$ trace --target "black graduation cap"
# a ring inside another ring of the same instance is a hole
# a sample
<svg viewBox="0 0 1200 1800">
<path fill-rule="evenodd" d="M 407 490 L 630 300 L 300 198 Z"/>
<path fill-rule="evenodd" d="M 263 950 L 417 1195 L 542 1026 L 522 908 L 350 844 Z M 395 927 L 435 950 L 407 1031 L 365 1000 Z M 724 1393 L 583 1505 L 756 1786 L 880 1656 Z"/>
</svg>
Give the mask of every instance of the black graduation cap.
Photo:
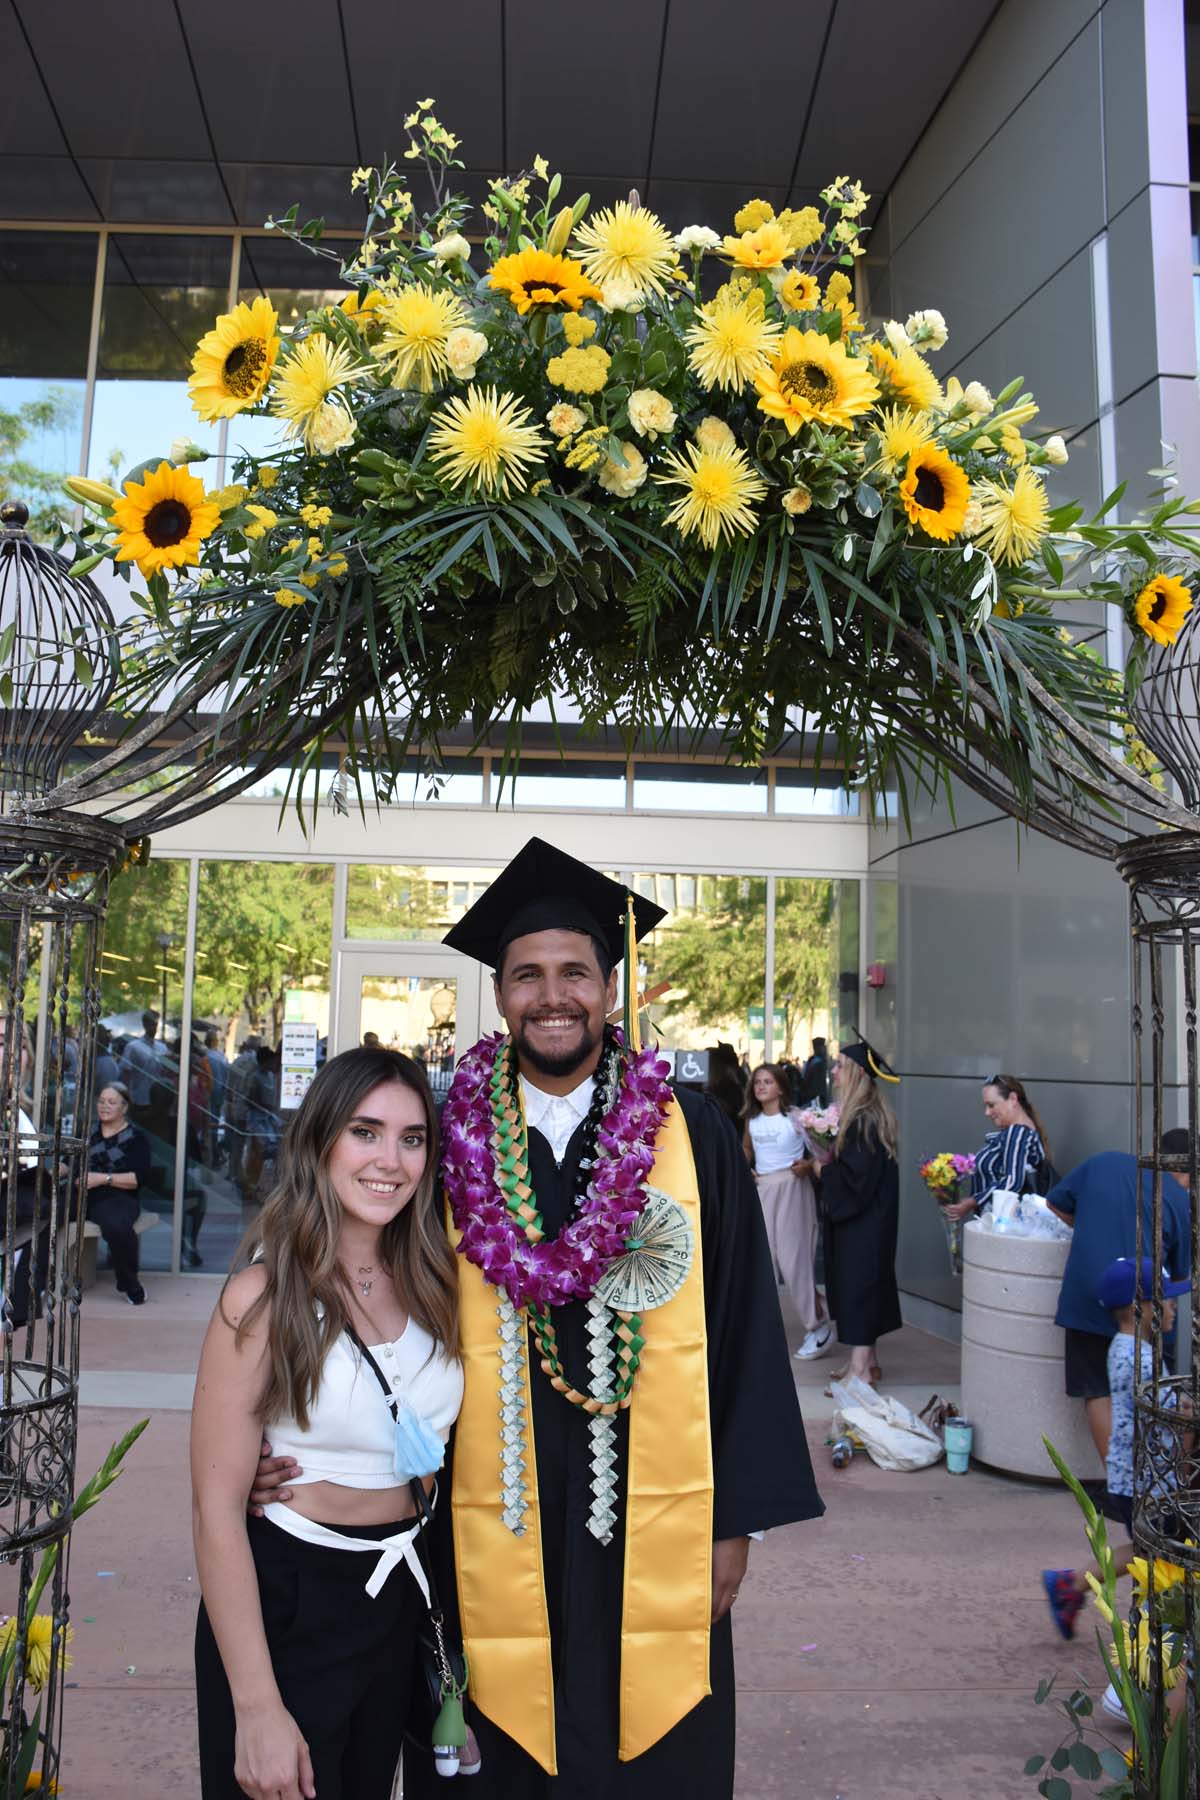
<svg viewBox="0 0 1200 1800">
<path fill-rule="evenodd" d="M 542 839 L 533 837 L 446 935 L 442 942 L 496 970 L 507 946 L 517 938 L 539 931 L 567 929 L 591 935 L 606 945 L 614 964 L 620 964 L 625 954 L 628 905 L 632 901 L 635 940 L 647 935 L 666 915 L 665 910 Z"/>
<path fill-rule="evenodd" d="M 855 1027 L 851 1027 L 859 1041 L 850 1045 L 841 1045 L 840 1054 L 860 1067 L 873 1079 L 877 1077 L 892 1084 L 899 1084 L 901 1079 L 882 1055 L 874 1049 Z"/>
</svg>

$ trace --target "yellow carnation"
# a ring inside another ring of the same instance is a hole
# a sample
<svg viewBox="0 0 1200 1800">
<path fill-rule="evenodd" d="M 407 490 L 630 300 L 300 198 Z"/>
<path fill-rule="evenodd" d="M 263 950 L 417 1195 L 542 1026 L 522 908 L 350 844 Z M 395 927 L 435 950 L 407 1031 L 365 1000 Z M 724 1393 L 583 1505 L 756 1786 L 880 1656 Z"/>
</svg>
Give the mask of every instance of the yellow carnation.
<svg viewBox="0 0 1200 1800">
<path fill-rule="evenodd" d="M 736 448 L 736 438 L 730 427 L 721 419 L 714 415 L 707 415 L 701 420 L 694 433 L 695 442 L 703 449 L 708 450 Z"/>
<path fill-rule="evenodd" d="M 775 218 L 774 208 L 766 200 L 756 199 L 745 204 L 735 216 L 733 221 L 735 233 L 739 235 L 752 232 Z"/>
<path fill-rule="evenodd" d="M 620 498 L 628 498 L 637 492 L 645 482 L 648 471 L 647 463 L 637 446 L 629 442 L 621 442 L 620 448 L 624 459 L 624 463 L 617 461 L 612 455 L 607 456 L 597 478 L 601 487 Z"/>
<path fill-rule="evenodd" d="M 640 435 L 655 441 L 658 435 L 669 433 L 674 427 L 677 416 L 675 410 L 666 396 L 652 388 L 636 389 L 630 396 L 628 404 L 629 425 Z"/>
<path fill-rule="evenodd" d="M 547 423 L 552 434 L 559 439 L 569 438 L 584 428 L 586 421 L 586 416 L 582 410 L 566 402 L 555 404 L 547 415 Z"/>
<path fill-rule="evenodd" d="M 785 512 L 792 516 L 800 516 L 807 512 L 812 504 L 812 495 L 810 490 L 802 484 L 790 488 L 783 494 L 781 503 Z"/>
<path fill-rule="evenodd" d="M 594 335 L 596 328 L 595 321 L 581 314 L 569 313 L 563 317 L 563 332 L 569 345 L 575 347 L 585 344 Z"/>
<path fill-rule="evenodd" d="M 446 358 L 451 374 L 457 379 L 469 381 L 474 377 L 478 363 L 488 349 L 488 341 L 485 334 L 472 328 L 459 326 L 451 330 L 447 337 L 445 347 Z"/>
<path fill-rule="evenodd" d="M 552 383 L 570 392 L 588 394 L 600 392 L 605 385 L 611 360 L 607 352 L 596 344 L 581 348 L 572 347 L 550 360 L 547 366 L 547 376 Z"/>
</svg>

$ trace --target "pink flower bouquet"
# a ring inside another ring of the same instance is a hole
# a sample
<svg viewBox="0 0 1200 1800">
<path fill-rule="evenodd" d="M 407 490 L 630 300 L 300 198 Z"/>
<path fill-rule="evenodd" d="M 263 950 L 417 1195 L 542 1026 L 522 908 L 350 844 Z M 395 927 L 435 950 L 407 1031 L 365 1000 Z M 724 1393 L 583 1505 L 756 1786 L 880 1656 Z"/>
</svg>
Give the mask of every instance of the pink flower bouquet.
<svg viewBox="0 0 1200 1800">
<path fill-rule="evenodd" d="M 826 1163 L 831 1160 L 839 1126 L 839 1109 L 835 1103 L 825 1107 L 808 1107 L 794 1115 L 796 1122 L 805 1133 L 814 1157 L 819 1163 Z"/>
</svg>

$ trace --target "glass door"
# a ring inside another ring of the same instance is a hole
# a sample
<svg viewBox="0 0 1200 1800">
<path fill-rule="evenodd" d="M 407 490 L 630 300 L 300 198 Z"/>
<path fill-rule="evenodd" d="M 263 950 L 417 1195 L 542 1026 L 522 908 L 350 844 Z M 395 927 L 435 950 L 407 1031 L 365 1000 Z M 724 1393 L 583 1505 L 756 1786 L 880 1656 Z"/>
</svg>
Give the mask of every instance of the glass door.
<svg viewBox="0 0 1200 1800">
<path fill-rule="evenodd" d="M 415 947 L 344 951 L 340 956 L 336 1049 L 340 1051 L 368 1042 L 400 1050 L 424 1065 L 439 1108 L 446 1098 L 457 1060 L 480 1036 L 480 966 L 450 950 Z"/>
</svg>

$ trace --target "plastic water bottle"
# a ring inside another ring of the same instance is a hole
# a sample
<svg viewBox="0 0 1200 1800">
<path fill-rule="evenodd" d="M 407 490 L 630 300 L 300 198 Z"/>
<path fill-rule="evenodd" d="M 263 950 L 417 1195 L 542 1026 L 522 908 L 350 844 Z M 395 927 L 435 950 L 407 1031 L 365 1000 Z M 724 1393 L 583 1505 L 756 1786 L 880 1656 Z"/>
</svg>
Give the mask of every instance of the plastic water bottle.
<svg viewBox="0 0 1200 1800">
<path fill-rule="evenodd" d="M 832 1443 L 830 1454 L 832 1466 L 837 1469 L 842 1469 L 849 1465 L 853 1456 L 853 1444 L 848 1436 L 843 1435 Z"/>
</svg>

